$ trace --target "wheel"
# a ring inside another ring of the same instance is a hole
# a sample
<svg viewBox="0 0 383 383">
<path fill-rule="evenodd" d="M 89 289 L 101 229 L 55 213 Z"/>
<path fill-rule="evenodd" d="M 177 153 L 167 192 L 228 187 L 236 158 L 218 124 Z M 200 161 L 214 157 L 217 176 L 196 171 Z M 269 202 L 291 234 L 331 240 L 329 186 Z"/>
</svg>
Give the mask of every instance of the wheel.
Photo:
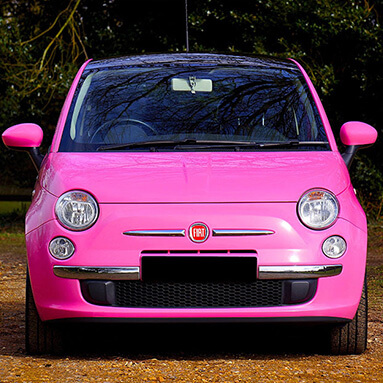
<svg viewBox="0 0 383 383">
<path fill-rule="evenodd" d="M 330 332 L 330 352 L 335 355 L 348 354 L 360 354 L 365 351 L 367 344 L 367 321 L 368 313 L 367 290 L 367 284 L 365 280 L 359 305 L 355 316 L 352 321 L 344 325 L 332 328 Z"/>
<path fill-rule="evenodd" d="M 32 292 L 29 275 L 27 270 L 26 287 L 26 296 L 25 319 L 25 340 L 26 352 L 31 355 L 48 354 L 60 354 L 63 350 L 63 337 L 62 330 L 52 324 L 43 322 L 40 318 L 36 307 Z"/>
</svg>

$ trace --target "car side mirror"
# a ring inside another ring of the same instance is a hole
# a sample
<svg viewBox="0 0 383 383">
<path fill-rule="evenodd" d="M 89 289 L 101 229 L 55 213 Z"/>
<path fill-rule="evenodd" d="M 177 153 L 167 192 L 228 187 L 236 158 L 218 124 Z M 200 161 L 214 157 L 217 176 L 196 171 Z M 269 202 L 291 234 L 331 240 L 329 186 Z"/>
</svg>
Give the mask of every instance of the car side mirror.
<svg viewBox="0 0 383 383">
<path fill-rule="evenodd" d="M 341 128 L 340 133 L 340 138 L 342 142 L 346 147 L 346 149 L 342 156 L 348 168 L 350 168 L 352 162 L 358 150 L 364 148 L 368 147 L 375 143 L 378 134 L 375 128 L 365 123 L 356 121 L 346 122 Z"/>
<path fill-rule="evenodd" d="M 3 132 L 2 137 L 3 142 L 8 148 L 16 150 L 28 152 L 37 171 L 40 169 L 42 161 L 44 157 L 40 152 L 39 148 L 41 144 L 43 137 L 43 132 L 40 126 L 32 123 L 24 123 L 22 124 L 14 125 Z"/>
</svg>

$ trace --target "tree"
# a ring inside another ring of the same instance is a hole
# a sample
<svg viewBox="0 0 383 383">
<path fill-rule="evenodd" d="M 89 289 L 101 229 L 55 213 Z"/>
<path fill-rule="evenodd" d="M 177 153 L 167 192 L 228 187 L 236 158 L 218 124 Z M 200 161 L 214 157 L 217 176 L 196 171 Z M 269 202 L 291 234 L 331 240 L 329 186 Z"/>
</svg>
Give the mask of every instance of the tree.
<svg viewBox="0 0 383 383">
<path fill-rule="evenodd" d="M 323 100 L 335 133 L 339 130 L 342 123 L 348 120 L 360 120 L 371 123 L 383 134 L 383 117 L 381 102 L 383 98 L 383 29 L 380 23 L 383 12 L 382 0 L 207 0 L 188 0 L 190 40 L 191 51 L 205 51 L 265 54 L 298 59 L 307 70 Z M 0 31 L 2 42 L 0 46 L 0 68 L 3 74 L 0 81 L 0 124 L 2 129 L 19 122 L 32 121 L 42 125 L 47 137 L 46 146 L 53 131 L 63 100 L 77 69 L 87 57 L 100 58 L 121 55 L 148 52 L 185 51 L 185 21 L 184 2 L 180 0 L 132 0 L 128 4 L 122 0 L 71 0 L 61 9 L 57 9 L 57 2 L 50 0 L 6 1 L 1 2 Z M 375 169 L 374 174 L 380 174 L 383 169 L 383 152 L 375 147 L 366 153 Z M 8 169 L 4 161 L 15 154 L 1 150 L 0 163 L 3 169 Z M 355 179 L 356 184 L 363 175 L 357 168 L 359 175 Z M 25 174 L 17 179 L 24 180 Z M 14 173 L 7 178 L 18 176 Z"/>
<path fill-rule="evenodd" d="M 2 74 L 0 82 L 1 93 L 0 102 L 0 123 L 2 130 L 13 124 L 28 121 L 33 121 L 43 126 L 46 134 L 45 147 L 52 136 L 59 110 L 75 73 L 79 62 L 87 57 L 85 46 L 83 42 L 82 22 L 77 10 L 81 0 L 71 0 L 63 10 L 57 11 L 57 7 L 54 1 L 47 2 L 29 1 L 24 2 L 6 1 L 1 3 L 0 26 L 0 33 L 2 44 L 0 44 L 0 70 Z M 33 185 L 34 173 L 28 160 L 22 154 L 9 151 L 5 151 L 3 147 L 0 153 L 0 165 L 3 170 L 2 179 L 2 184 L 15 182 L 20 186 L 24 187 Z M 21 163 L 21 167 L 8 166 L 13 162 Z"/>
</svg>

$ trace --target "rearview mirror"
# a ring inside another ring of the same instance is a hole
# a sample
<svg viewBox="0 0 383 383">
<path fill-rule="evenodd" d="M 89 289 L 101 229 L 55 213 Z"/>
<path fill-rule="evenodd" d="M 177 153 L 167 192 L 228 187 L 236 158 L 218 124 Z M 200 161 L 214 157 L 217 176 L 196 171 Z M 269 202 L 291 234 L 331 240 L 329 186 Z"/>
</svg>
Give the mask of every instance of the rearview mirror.
<svg viewBox="0 0 383 383">
<path fill-rule="evenodd" d="M 362 148 L 365 148 L 374 144 L 377 138 L 377 133 L 376 129 L 369 125 L 365 123 L 356 121 L 352 121 L 344 124 L 341 128 L 340 133 L 340 137 L 342 142 L 346 147 L 346 149 L 342 156 L 347 166 L 349 168 L 357 151 Z"/>
<path fill-rule="evenodd" d="M 32 123 L 24 123 L 22 124 L 14 125 L 3 132 L 2 137 L 3 142 L 7 147 L 11 149 L 23 151 L 27 151 L 31 158 L 33 163 L 38 171 L 40 167 L 44 156 L 40 152 L 38 148 L 40 147 L 43 137 L 43 132 L 40 126 Z"/>
<path fill-rule="evenodd" d="M 189 79 L 173 78 L 171 82 L 173 91 L 177 91 L 190 92 L 194 94 L 197 92 L 212 92 L 213 88 L 213 84 L 211 79 L 199 79 L 195 77 L 189 77 Z"/>
</svg>

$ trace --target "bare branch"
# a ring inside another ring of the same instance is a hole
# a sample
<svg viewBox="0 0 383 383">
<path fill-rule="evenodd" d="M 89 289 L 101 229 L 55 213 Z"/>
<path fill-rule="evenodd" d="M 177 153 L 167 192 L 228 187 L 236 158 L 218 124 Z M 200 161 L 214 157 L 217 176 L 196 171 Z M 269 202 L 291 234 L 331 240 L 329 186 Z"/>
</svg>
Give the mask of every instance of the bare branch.
<svg viewBox="0 0 383 383">
<path fill-rule="evenodd" d="M 43 55 L 41 60 L 39 69 L 41 70 L 43 66 L 45 58 L 50 48 L 53 44 L 58 38 L 62 33 L 70 21 L 79 5 L 81 0 L 77 0 L 75 5 L 70 15 L 67 20 L 56 35 L 48 45 L 45 50 L 44 49 Z"/>
</svg>

